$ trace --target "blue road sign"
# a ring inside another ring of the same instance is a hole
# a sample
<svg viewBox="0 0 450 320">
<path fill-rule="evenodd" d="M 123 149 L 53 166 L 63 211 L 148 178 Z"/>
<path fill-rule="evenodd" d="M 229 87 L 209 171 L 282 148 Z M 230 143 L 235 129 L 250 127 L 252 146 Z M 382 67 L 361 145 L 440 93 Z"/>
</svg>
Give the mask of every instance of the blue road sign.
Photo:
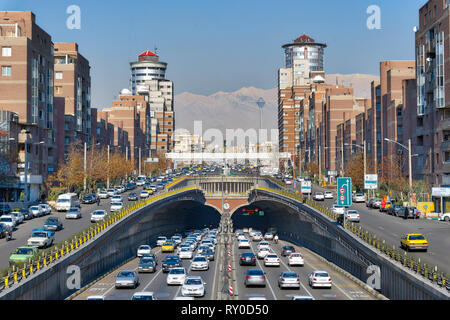
<svg viewBox="0 0 450 320">
<path fill-rule="evenodd" d="M 350 207 L 352 204 L 352 183 L 351 178 L 347 177 L 342 177 L 344 178 L 337 178 L 337 205 L 339 206 L 346 207 Z"/>
</svg>

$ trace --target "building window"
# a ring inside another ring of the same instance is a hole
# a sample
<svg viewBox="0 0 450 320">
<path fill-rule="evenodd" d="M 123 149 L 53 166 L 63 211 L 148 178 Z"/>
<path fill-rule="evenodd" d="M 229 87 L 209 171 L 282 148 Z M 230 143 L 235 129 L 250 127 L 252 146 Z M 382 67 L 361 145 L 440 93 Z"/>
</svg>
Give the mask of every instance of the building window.
<svg viewBox="0 0 450 320">
<path fill-rule="evenodd" d="M 63 79 L 63 72 L 55 72 L 55 79 L 59 80 Z"/>
<path fill-rule="evenodd" d="M 2 47 L 2 56 L 6 56 L 4 57 L 8 56 L 8 57 L 12 55 L 12 51 L 11 47 Z"/>
<path fill-rule="evenodd" d="M 61 86 L 56 86 L 55 89 L 55 93 L 58 94 L 62 94 L 63 92 L 63 90 Z"/>
<path fill-rule="evenodd" d="M 10 66 L 2 66 L 2 76 L 11 76 L 11 71 L 12 67 Z"/>
</svg>

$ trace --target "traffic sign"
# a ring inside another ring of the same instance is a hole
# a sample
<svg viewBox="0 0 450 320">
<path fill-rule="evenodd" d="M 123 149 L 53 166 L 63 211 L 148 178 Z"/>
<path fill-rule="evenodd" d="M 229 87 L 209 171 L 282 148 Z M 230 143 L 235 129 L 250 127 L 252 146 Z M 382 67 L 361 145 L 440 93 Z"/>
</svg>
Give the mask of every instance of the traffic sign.
<svg viewBox="0 0 450 320">
<path fill-rule="evenodd" d="M 378 187 L 378 175 L 376 174 L 366 174 L 364 177 L 364 189 L 377 189 Z"/>
<path fill-rule="evenodd" d="M 352 204 L 352 181 L 350 177 L 344 177 L 342 178 L 337 178 L 337 193 L 338 197 L 337 201 L 337 205 L 343 207 L 350 207 Z"/>
</svg>

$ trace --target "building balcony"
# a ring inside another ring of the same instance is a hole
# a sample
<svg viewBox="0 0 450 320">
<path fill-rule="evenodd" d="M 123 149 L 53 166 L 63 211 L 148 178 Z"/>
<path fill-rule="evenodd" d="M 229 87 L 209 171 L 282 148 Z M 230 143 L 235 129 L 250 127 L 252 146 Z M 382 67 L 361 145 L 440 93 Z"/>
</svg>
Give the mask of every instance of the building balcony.
<svg viewBox="0 0 450 320">
<path fill-rule="evenodd" d="M 446 140 L 448 141 L 444 141 L 441 143 L 440 150 L 441 151 L 449 151 L 450 149 L 450 140 Z"/>
<path fill-rule="evenodd" d="M 448 119 L 445 119 L 440 122 L 439 129 L 442 130 L 450 130 L 450 118 L 446 118 Z"/>
<path fill-rule="evenodd" d="M 439 167 L 437 171 L 436 169 L 436 173 L 445 174 L 443 173 L 448 174 L 450 174 L 450 162 L 444 162 L 441 167 L 440 169 Z"/>
</svg>

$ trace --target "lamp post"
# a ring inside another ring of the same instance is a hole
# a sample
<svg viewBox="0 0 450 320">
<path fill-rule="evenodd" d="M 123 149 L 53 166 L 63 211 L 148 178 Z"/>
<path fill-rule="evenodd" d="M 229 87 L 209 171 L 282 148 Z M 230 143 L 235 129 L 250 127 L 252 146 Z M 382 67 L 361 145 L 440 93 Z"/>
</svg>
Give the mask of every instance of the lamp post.
<svg viewBox="0 0 450 320">
<path fill-rule="evenodd" d="M 412 164 L 411 157 L 412 159 L 411 152 L 411 139 L 408 139 L 408 144 L 409 148 L 398 142 L 397 141 L 386 138 L 385 137 L 384 141 L 395 143 L 399 145 L 408 151 L 408 155 L 409 171 L 409 193 L 410 191 L 409 198 L 409 202 L 411 206 L 412 185 Z"/>
<path fill-rule="evenodd" d="M 107 189 L 109 189 L 110 181 L 110 146 L 108 143 L 107 148 L 107 160 L 108 166 L 107 183 Z"/>
</svg>

